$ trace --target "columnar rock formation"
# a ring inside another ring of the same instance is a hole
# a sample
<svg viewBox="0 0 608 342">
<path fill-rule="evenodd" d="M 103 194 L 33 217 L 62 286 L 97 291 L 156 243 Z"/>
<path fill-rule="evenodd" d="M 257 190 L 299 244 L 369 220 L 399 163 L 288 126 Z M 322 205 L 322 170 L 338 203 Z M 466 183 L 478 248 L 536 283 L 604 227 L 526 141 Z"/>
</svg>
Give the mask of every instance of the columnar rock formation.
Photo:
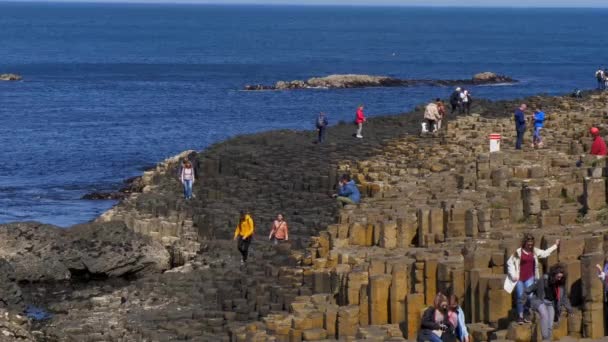
<svg viewBox="0 0 608 342">
<path fill-rule="evenodd" d="M 512 298 L 502 290 L 507 257 L 515 250 L 524 231 L 533 233 L 542 248 L 561 238 L 561 248 L 542 263 L 544 268 L 561 261 L 569 272 L 568 287 L 576 311 L 572 317 L 562 317 L 553 337 L 598 339 L 604 335 L 602 285 L 595 275 L 594 264 L 603 262 L 607 198 L 604 160 L 587 159 L 581 168 L 574 166 L 581 153 L 588 151 L 591 140 L 586 134 L 591 123 L 603 127 L 608 96 L 593 94 L 582 100 L 557 97 L 536 97 L 525 100 L 532 106 L 543 103 L 548 117 L 544 132 L 546 149 L 534 150 L 527 146 L 523 152 L 513 150 L 512 102 L 476 102 L 475 115 L 453 119 L 439 136 L 416 136 L 421 108 L 409 115 L 369 120 L 365 139 L 351 139 L 352 127 L 344 125 L 330 128 L 329 145 L 312 145 L 312 133 L 282 131 L 239 137 L 196 154 L 190 151 L 164 162 L 136 182 L 142 192 L 133 194 L 99 219 L 110 222 L 96 225 L 111 237 L 138 240 L 144 235 L 171 250 L 175 268 L 165 273 L 139 272 L 136 278 L 101 280 L 87 283 L 17 284 L 24 255 L 39 253 L 15 242 L 3 257 L 10 261 L 0 282 L 0 297 L 10 311 L 32 302 L 50 310 L 54 316 L 30 335 L 41 340 L 172 341 L 307 341 L 340 340 L 400 341 L 416 339 L 422 310 L 431 303 L 436 291 L 449 289 L 461 298 L 473 341 L 539 341 L 538 319 L 521 326 L 513 324 Z M 250 209 L 259 228 L 250 263 L 242 268 L 231 236 L 239 209 Z M 364 196 L 362 204 L 339 209 L 329 196 L 340 173 L 352 173 Z M 179 159 L 188 156 L 195 160 L 201 177 L 195 184 L 196 199 L 183 201 L 177 174 Z M 268 223 L 279 210 L 289 219 L 291 243 L 275 247 L 266 241 Z M 89 265 L 93 255 L 79 252 L 80 258 L 69 259 L 50 244 L 44 251 L 63 264 L 80 260 Z M 502 152 L 488 153 L 488 133 L 502 133 Z M 114 256 L 116 251 L 91 234 L 91 245 Z M 29 326 L 15 317 L 8 321 L 16 332 L 19 328 L 29 334 Z M 81 248 L 88 246 L 83 239 L 67 239 Z M 23 225 L 16 237 L 32 238 Z M 124 224 L 136 232 L 115 233 Z"/>
</svg>

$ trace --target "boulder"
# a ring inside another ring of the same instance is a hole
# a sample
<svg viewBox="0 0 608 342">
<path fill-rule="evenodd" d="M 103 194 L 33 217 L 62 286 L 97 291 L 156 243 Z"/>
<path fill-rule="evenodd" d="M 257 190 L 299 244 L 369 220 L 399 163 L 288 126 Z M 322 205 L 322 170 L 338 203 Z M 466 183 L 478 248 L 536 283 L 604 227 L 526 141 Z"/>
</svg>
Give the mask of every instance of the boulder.
<svg viewBox="0 0 608 342">
<path fill-rule="evenodd" d="M 0 81 L 17 81 L 22 80 L 22 77 L 20 75 L 14 74 L 0 74 Z"/>
<path fill-rule="evenodd" d="M 121 222 L 83 224 L 67 229 L 36 223 L 15 223 L 0 226 L 0 257 L 5 259 L 14 270 L 14 279 L 21 281 L 38 281 L 65 280 L 77 276 L 109 277 L 131 275 L 168 269 L 170 265 L 170 256 L 166 249 L 159 243 L 138 234 L 129 229 Z"/>
</svg>

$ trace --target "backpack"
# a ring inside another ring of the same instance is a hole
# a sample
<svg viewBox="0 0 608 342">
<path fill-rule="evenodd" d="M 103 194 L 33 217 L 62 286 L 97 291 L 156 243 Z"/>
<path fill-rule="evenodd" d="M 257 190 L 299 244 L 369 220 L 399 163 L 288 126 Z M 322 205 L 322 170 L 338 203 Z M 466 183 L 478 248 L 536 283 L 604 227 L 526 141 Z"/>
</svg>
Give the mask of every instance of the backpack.
<svg viewBox="0 0 608 342">
<path fill-rule="evenodd" d="M 317 121 L 316 124 L 317 128 L 321 128 L 325 126 L 325 117 L 320 115 L 317 117 Z"/>
</svg>

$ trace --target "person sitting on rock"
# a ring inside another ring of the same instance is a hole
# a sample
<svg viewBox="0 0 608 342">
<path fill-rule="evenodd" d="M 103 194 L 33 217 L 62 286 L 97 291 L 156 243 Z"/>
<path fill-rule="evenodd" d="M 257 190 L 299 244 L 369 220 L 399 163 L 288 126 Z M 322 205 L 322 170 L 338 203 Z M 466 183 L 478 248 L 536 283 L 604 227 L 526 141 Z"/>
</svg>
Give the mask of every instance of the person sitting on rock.
<svg viewBox="0 0 608 342">
<path fill-rule="evenodd" d="M 541 131 L 544 125 L 545 118 L 545 114 L 542 110 L 542 106 L 538 105 L 534 113 L 533 119 L 534 121 L 533 145 L 533 148 L 539 148 L 543 146 L 542 138 L 541 135 Z"/>
<path fill-rule="evenodd" d="M 288 226 L 282 214 L 278 214 L 276 219 L 274 220 L 269 236 L 269 240 L 273 241 L 275 245 L 279 242 L 288 241 Z"/>
<path fill-rule="evenodd" d="M 438 110 L 439 114 L 439 118 L 437 122 L 437 130 L 440 130 L 442 126 L 443 119 L 444 119 L 446 115 L 446 111 L 445 106 L 441 99 L 439 98 L 437 98 L 435 102 L 437 105 Z"/>
<path fill-rule="evenodd" d="M 603 157 L 607 155 L 607 149 L 606 144 L 604 140 L 600 135 L 599 129 L 596 127 L 592 127 L 590 130 L 590 134 L 592 135 L 593 139 L 593 143 L 590 150 L 590 154 L 593 155 L 600 157 Z"/>
<path fill-rule="evenodd" d="M 439 113 L 439 109 L 437 103 L 433 102 L 431 102 L 426 106 L 424 114 L 424 119 L 426 120 L 427 124 L 427 128 L 428 132 L 433 133 L 437 132 L 437 123 L 441 118 L 441 117 Z"/>
<path fill-rule="evenodd" d="M 451 113 L 452 114 L 454 114 L 457 110 L 460 111 L 459 106 L 460 108 L 460 95 L 461 89 L 462 88 L 458 87 L 452 93 L 450 97 Z"/>
<path fill-rule="evenodd" d="M 360 193 L 358 188 L 353 180 L 351 180 L 350 175 L 344 174 L 340 179 L 338 193 L 333 195 L 337 200 L 340 204 L 344 205 L 351 204 L 358 204 L 360 201 Z"/>
<path fill-rule="evenodd" d="M 538 279 L 530 286 L 525 291 L 527 295 L 531 295 L 530 303 L 532 308 L 539 314 L 541 330 L 543 341 L 551 341 L 553 329 L 554 320 L 558 321 L 561 315 L 561 311 L 562 307 L 566 309 L 568 314 L 572 314 L 573 310 L 569 300 L 566 288 L 566 274 L 565 267 L 561 264 L 556 264 L 550 268 L 549 273 L 544 275 Z"/>
<path fill-rule="evenodd" d="M 417 342 L 438 342 L 457 341 L 455 328 L 450 321 L 448 309 L 448 299 L 443 293 L 437 293 L 432 306 L 425 310 L 422 317 L 421 328 L 417 337 Z"/>
<path fill-rule="evenodd" d="M 182 169 L 181 170 L 180 179 L 183 185 L 184 189 L 184 197 L 188 200 L 192 198 L 192 194 L 193 184 L 195 180 L 195 174 L 194 169 L 190 161 L 186 159 L 183 163 Z"/>
<path fill-rule="evenodd" d="M 525 289 L 534 284 L 535 280 L 539 279 L 541 275 L 541 266 L 538 258 L 546 258 L 559 247 L 560 239 L 556 240 L 554 245 L 545 250 L 540 249 L 535 247 L 535 238 L 530 234 L 525 234 L 522 240 L 521 247 L 517 249 L 515 253 L 511 255 L 507 262 L 507 276 L 505 280 L 504 289 L 511 294 L 514 288 L 516 291 L 516 307 L 518 316 L 517 321 L 520 324 L 531 322 L 524 317 L 524 307 L 527 303 L 524 297 Z"/>
<path fill-rule="evenodd" d="M 448 301 L 449 309 L 448 318 L 450 322 L 455 328 L 456 336 L 460 342 L 469 342 L 469 335 L 466 323 L 464 312 L 459 304 L 458 297 L 453 294 L 448 297 Z"/>
<path fill-rule="evenodd" d="M 241 263 L 245 263 L 247 260 L 249 247 L 255 232 L 255 228 L 253 220 L 251 216 L 245 211 L 241 211 L 239 221 L 234 234 L 234 239 L 237 240 L 237 247 L 242 256 Z"/>
</svg>

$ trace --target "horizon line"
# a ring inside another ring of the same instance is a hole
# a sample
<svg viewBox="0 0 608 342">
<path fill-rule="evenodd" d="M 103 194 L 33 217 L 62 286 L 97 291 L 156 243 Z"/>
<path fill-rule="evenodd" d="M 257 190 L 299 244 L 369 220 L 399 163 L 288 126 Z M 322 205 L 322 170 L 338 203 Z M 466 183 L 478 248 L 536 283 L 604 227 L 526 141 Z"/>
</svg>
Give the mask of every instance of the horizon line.
<svg viewBox="0 0 608 342">
<path fill-rule="evenodd" d="M 578 5 L 568 6 L 561 5 L 557 6 L 553 5 L 513 5 L 509 6 L 505 5 L 460 5 L 456 4 L 452 5 L 438 4 L 392 4 L 386 3 L 382 4 L 346 3 L 274 3 L 270 2 L 248 3 L 240 2 L 222 3 L 217 1 L 195 2 L 184 0 L 171 1 L 167 0 L 156 1 L 148 0 L 77 0 L 0 0 L 0 3 L 11 3 L 18 4 L 27 3 L 50 4 L 104 4 L 127 5 L 164 5 L 215 6 L 265 6 L 288 7 L 383 7 L 406 8 L 427 8 L 490 9 L 597 9 L 604 10 L 608 9 L 608 5 L 602 6 L 593 5 L 583 6 Z"/>
</svg>

